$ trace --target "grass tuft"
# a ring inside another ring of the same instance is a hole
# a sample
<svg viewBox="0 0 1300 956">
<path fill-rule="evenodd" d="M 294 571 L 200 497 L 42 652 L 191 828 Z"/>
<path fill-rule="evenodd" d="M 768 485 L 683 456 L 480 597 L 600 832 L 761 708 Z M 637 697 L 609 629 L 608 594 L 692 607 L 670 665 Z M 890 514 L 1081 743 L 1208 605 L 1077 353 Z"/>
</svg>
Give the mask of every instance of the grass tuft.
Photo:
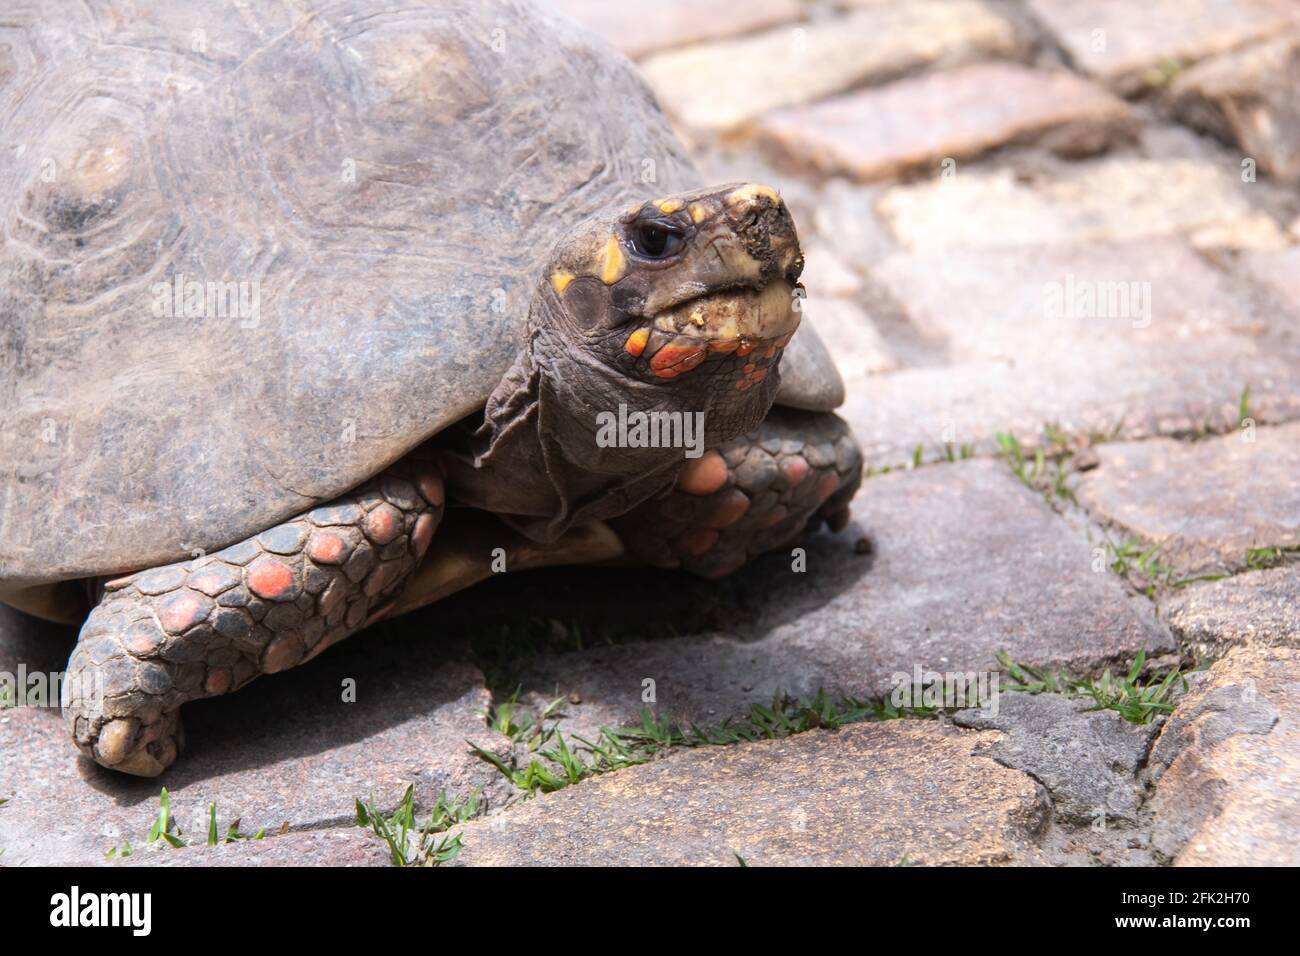
<svg viewBox="0 0 1300 956">
<path fill-rule="evenodd" d="M 402 867 L 438 866 L 454 860 L 461 850 L 460 836 L 438 839 L 438 834 L 481 814 L 483 806 L 477 787 L 463 802 L 452 802 L 441 792 L 426 823 L 418 829 L 415 824 L 413 786 L 408 786 L 396 809 L 389 815 L 378 809 L 372 797 L 369 803 L 355 800 L 356 825 L 369 828 L 387 843 L 393 865 Z"/>
<path fill-rule="evenodd" d="M 1226 578 L 1228 574 L 1207 574 L 1179 577 L 1174 567 L 1161 559 L 1160 555 L 1168 540 L 1150 544 L 1138 538 L 1130 537 L 1117 544 L 1106 534 L 1105 543 L 1111 559 L 1108 565 L 1113 572 L 1126 580 L 1147 597 L 1153 599 L 1160 588 L 1180 588 L 1199 582 L 1214 581 Z"/>
<path fill-rule="evenodd" d="M 995 439 L 1000 453 L 1015 475 L 1028 487 L 1041 494 L 1049 505 L 1058 502 L 1077 504 L 1074 488 L 1068 483 L 1072 472 L 1068 463 L 1075 452 L 1068 436 L 1058 425 L 1048 423 L 1043 426 L 1043 441 L 1036 446 L 1031 456 L 1027 454 L 1014 434 L 1007 432 L 996 432 Z"/>
<path fill-rule="evenodd" d="M 1281 546 L 1259 547 L 1249 549 L 1246 556 L 1246 565 L 1248 570 L 1264 570 L 1277 567 L 1292 559 L 1300 558 L 1300 545 L 1294 546 Z"/>
<path fill-rule="evenodd" d="M 155 845 L 161 841 L 174 849 L 195 845 L 186 842 L 172 814 L 170 796 L 168 789 L 164 788 L 160 792 L 158 813 L 146 837 L 146 845 Z M 210 803 L 204 845 L 215 846 L 221 843 L 231 843 L 246 840 L 262 840 L 265 836 L 265 829 L 260 829 L 250 837 L 239 832 L 240 819 L 236 818 L 222 835 L 217 822 L 216 803 Z M 109 859 L 130 857 L 136 852 L 129 841 L 119 847 L 115 846 L 104 854 Z"/>
<path fill-rule="evenodd" d="M 1106 669 L 1099 679 L 1077 678 L 1013 661 L 1005 650 L 997 652 L 997 660 L 1016 683 L 1002 686 L 1002 690 L 1033 694 L 1052 693 L 1091 699 L 1094 703 L 1087 711 L 1113 710 L 1125 720 L 1135 724 L 1148 724 L 1158 714 L 1174 710 L 1170 698 L 1175 689 L 1186 690 L 1188 683 L 1178 667 L 1162 675 L 1154 675 L 1145 683 L 1141 677 L 1146 664 L 1146 652 L 1143 648 L 1138 653 L 1124 677 L 1113 676 L 1110 669 Z"/>
<path fill-rule="evenodd" d="M 895 707 L 888 699 L 868 701 L 847 697 L 835 702 L 822 690 L 812 697 L 804 700 L 778 693 L 769 707 L 753 703 L 745 719 L 729 719 L 710 729 L 694 724 L 681 726 L 643 706 L 638 726 L 618 728 L 601 727 L 594 741 L 575 734 L 566 739 L 559 729 L 559 721 L 565 715 L 557 708 L 563 697 L 543 708 L 544 719 L 536 722 L 515 722 L 512 741 L 526 752 L 503 757 L 467 740 L 474 753 L 497 770 L 516 788 L 528 797 L 561 789 L 588 777 L 645 763 L 671 748 L 717 746 L 790 736 L 818 728 L 832 729 L 867 720 L 937 717 L 943 709 L 936 707 Z M 490 727 L 505 726 L 498 707 L 494 715 L 487 715 Z M 505 703 L 517 705 L 517 694 Z"/>
</svg>

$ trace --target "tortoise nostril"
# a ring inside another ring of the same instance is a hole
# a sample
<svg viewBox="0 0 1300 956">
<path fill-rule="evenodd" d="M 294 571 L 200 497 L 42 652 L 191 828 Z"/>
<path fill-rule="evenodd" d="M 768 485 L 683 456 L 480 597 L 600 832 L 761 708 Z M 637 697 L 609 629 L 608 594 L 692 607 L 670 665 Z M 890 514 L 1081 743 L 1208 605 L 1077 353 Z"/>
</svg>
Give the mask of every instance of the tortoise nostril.
<svg viewBox="0 0 1300 956">
<path fill-rule="evenodd" d="M 761 198 L 746 209 L 733 226 L 736 236 L 744 246 L 746 253 L 757 263 L 763 276 L 768 279 L 780 276 L 796 281 L 802 270 L 802 253 L 794 223 L 784 204 L 774 205 L 765 198 Z"/>
<path fill-rule="evenodd" d="M 748 242 L 754 242 L 784 248 L 797 245 L 797 239 L 792 219 L 784 206 L 776 207 L 766 205 L 749 209 L 736 224 L 736 231 Z"/>
</svg>

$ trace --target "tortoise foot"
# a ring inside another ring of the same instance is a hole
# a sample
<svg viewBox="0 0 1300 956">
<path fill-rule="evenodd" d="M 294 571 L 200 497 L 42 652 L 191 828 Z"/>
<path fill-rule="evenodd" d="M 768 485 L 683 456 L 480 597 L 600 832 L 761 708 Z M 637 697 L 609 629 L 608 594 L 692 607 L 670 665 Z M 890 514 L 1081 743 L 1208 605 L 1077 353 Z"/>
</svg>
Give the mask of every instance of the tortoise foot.
<svg viewBox="0 0 1300 956">
<path fill-rule="evenodd" d="M 93 745 L 93 756 L 100 764 L 132 775 L 148 777 L 157 776 L 174 762 L 184 746 L 184 735 L 177 710 L 158 714 L 157 718 L 148 723 L 137 717 L 116 717 L 103 724 Z"/>
<path fill-rule="evenodd" d="M 765 551 L 794 545 L 804 534 L 826 523 L 832 531 L 841 530 L 849 521 L 849 505 L 861 481 L 862 455 L 848 427 L 837 415 L 775 407 L 756 430 L 718 446 L 683 467 L 675 489 L 667 496 L 649 501 L 612 524 L 628 549 L 650 563 L 664 567 L 680 567 L 706 577 L 723 577 Z"/>
<path fill-rule="evenodd" d="M 158 776 L 175 760 L 184 745 L 179 712 L 184 702 L 234 692 L 260 675 L 281 671 L 309 660 L 337 642 L 385 616 L 398 592 L 427 550 L 443 511 L 443 481 L 431 462 L 407 458 L 353 492 L 215 554 L 147 570 L 106 582 L 102 599 L 87 618 L 71 658 L 63 688 L 63 713 L 80 751 L 105 767 L 140 776 Z"/>
</svg>

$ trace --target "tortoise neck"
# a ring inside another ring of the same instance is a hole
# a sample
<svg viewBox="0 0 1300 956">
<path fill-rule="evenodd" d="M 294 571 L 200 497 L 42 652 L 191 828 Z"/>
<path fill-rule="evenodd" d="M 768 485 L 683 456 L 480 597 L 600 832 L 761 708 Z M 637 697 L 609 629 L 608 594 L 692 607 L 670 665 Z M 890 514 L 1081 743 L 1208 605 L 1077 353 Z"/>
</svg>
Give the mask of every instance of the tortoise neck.
<svg viewBox="0 0 1300 956">
<path fill-rule="evenodd" d="M 780 381 L 775 373 L 741 393 L 721 376 L 669 381 L 644 381 L 615 369 L 593 350 L 573 344 L 572 330 L 548 312 L 559 307 L 547 286 L 534 299 L 529 338 L 486 404 L 481 423 L 469 433 L 461 432 L 462 447 L 446 454 L 444 466 L 451 501 L 496 513 L 519 532 L 540 543 L 551 543 L 572 526 L 616 517 L 670 488 L 684 465 L 718 444 L 755 428 L 768 413 Z"/>
<path fill-rule="evenodd" d="M 586 374 L 584 369 L 554 364 L 549 354 L 538 355 L 530 341 L 487 402 L 481 424 L 467 435 L 462 446 L 443 451 L 442 460 L 450 501 L 497 514 L 507 524 L 537 543 L 550 544 L 571 527 L 618 516 L 672 486 L 685 459 L 682 447 L 627 448 L 620 445 L 619 414 L 627 421 L 629 396 L 622 396 L 622 408 L 597 389 L 585 389 L 577 400 L 568 385 L 573 374 Z"/>
</svg>

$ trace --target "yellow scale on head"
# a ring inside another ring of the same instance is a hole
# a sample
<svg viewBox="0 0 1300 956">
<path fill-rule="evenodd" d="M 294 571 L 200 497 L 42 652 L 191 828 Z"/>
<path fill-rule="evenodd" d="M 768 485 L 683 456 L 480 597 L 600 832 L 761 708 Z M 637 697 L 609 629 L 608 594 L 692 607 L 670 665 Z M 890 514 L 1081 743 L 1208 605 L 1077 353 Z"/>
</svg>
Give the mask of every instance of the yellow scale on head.
<svg viewBox="0 0 1300 956">
<path fill-rule="evenodd" d="M 619 280 L 623 273 L 624 259 L 617 234 L 610 234 L 603 253 L 600 269 L 600 276 L 605 285 L 611 285 Z"/>
<path fill-rule="evenodd" d="M 780 203 L 779 193 L 772 187 L 759 184 L 747 184 L 738 188 L 728 195 L 727 200 L 728 204 L 746 200 L 751 200 L 761 196 L 767 198 L 776 204 Z"/>
<path fill-rule="evenodd" d="M 639 357 L 643 352 L 647 343 L 649 335 L 649 328 L 641 328 L 631 334 L 626 341 L 625 346 L 626 351 L 635 357 Z"/>
<path fill-rule="evenodd" d="M 556 271 L 549 279 L 556 294 L 562 296 L 567 288 L 574 278 L 574 274 L 564 271 Z"/>
</svg>

